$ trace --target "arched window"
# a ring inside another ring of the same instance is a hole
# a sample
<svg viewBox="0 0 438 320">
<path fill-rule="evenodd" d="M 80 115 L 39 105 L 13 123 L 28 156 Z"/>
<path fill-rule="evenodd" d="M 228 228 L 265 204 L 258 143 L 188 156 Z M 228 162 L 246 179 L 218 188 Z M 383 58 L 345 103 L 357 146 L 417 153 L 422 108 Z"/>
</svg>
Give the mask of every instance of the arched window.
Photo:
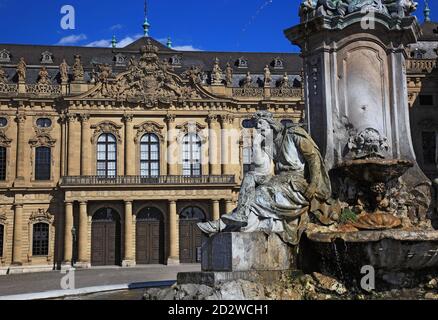
<svg viewBox="0 0 438 320">
<path fill-rule="evenodd" d="M 117 174 L 117 145 L 116 138 L 111 134 L 102 134 L 99 138 L 97 144 L 97 175 L 100 177 L 115 177 Z"/>
<path fill-rule="evenodd" d="M 183 140 L 183 176 L 201 176 L 202 172 L 201 171 L 201 140 L 197 134 L 190 133 L 185 136 Z"/>
<path fill-rule="evenodd" d="M 180 217 L 180 219 L 197 220 L 199 220 L 204 221 L 206 218 L 206 216 L 203 210 L 198 207 L 192 206 L 188 207 L 187 207 L 181 212 Z"/>
<path fill-rule="evenodd" d="M 50 180 L 51 178 L 51 148 L 47 147 L 37 147 L 35 150 L 35 180 Z"/>
<path fill-rule="evenodd" d="M 49 253 L 49 225 L 46 223 L 37 223 L 33 225 L 33 246 L 32 255 L 35 256 L 47 256 Z"/>
<path fill-rule="evenodd" d="M 7 151 L 6 147 L 0 147 L 0 181 L 5 181 L 6 179 L 6 159 Z"/>
<path fill-rule="evenodd" d="M 159 138 L 154 134 L 146 134 L 141 138 L 140 149 L 140 157 L 141 177 L 156 177 L 160 175 L 160 171 L 159 167 L 160 165 L 160 155 Z"/>
<path fill-rule="evenodd" d="M 0 224 L 0 257 L 3 257 L 3 253 L 4 239 L 4 225 Z"/>
</svg>

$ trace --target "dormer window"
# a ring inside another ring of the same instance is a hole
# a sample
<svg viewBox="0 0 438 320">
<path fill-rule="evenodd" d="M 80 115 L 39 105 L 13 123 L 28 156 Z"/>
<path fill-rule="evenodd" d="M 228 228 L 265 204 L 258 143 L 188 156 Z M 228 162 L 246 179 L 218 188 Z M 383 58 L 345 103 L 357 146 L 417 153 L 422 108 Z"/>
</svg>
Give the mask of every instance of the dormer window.
<svg viewBox="0 0 438 320">
<path fill-rule="evenodd" d="M 118 66 L 122 66 L 126 65 L 126 61 L 127 57 L 122 54 L 118 53 L 120 54 L 116 54 L 114 58 L 115 62 L 116 65 Z"/>
<path fill-rule="evenodd" d="M 53 62 L 53 54 L 50 52 L 46 51 L 41 54 L 41 63 L 44 64 L 52 64 Z"/>
<path fill-rule="evenodd" d="M 426 52 L 425 50 L 422 50 L 418 48 L 416 48 L 411 51 L 411 58 L 418 59 L 423 59 Z"/>
<path fill-rule="evenodd" d="M 181 56 L 175 55 L 170 58 L 170 64 L 175 67 L 176 65 L 176 67 L 181 66 L 182 62 L 182 60 Z"/>
<path fill-rule="evenodd" d="M 246 58 L 242 57 L 237 60 L 237 64 L 238 68 L 243 68 L 241 69 L 248 68 L 248 60 Z"/>
<path fill-rule="evenodd" d="M 274 69 L 284 69 L 284 63 L 282 59 L 278 57 L 274 59 L 272 64 L 273 64 Z"/>
<path fill-rule="evenodd" d="M 4 63 L 8 63 L 11 62 L 11 56 L 10 52 L 4 49 L 0 51 L 0 62 Z"/>
</svg>

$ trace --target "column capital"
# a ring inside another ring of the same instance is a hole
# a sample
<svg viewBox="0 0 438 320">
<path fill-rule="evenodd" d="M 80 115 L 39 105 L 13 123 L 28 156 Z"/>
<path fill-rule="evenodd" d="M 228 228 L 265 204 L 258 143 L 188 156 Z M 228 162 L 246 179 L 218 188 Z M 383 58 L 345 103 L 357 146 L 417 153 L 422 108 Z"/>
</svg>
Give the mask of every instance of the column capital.
<svg viewBox="0 0 438 320">
<path fill-rule="evenodd" d="M 175 114 L 169 114 L 171 113 L 167 114 L 166 113 L 165 120 L 168 123 L 173 123 L 175 122 L 176 116 Z"/>
<path fill-rule="evenodd" d="M 133 201 L 131 200 L 126 200 L 124 201 L 125 205 L 132 205 L 133 203 Z"/>
<path fill-rule="evenodd" d="M 26 115 L 23 113 L 17 113 L 16 115 L 16 119 L 17 123 L 22 124 L 20 123 L 24 123 L 26 119 Z"/>
<path fill-rule="evenodd" d="M 133 114 L 124 114 L 122 118 L 123 122 L 128 123 L 133 121 Z"/>
<path fill-rule="evenodd" d="M 72 123 L 77 121 L 77 114 L 71 113 L 67 113 L 66 116 L 69 123 Z"/>
<path fill-rule="evenodd" d="M 220 115 L 218 114 L 208 114 L 206 119 L 209 124 L 218 123 L 220 118 Z"/>
<path fill-rule="evenodd" d="M 14 207 L 17 208 L 23 208 L 23 204 L 14 204 Z"/>
<path fill-rule="evenodd" d="M 87 205 L 88 203 L 88 201 L 80 201 L 80 203 L 79 201 L 80 205 Z"/>
<path fill-rule="evenodd" d="M 82 114 L 79 114 L 79 118 L 82 123 L 86 123 L 88 122 L 90 118 L 90 114 L 86 113 Z"/>
<path fill-rule="evenodd" d="M 221 115 L 221 120 L 223 125 L 233 124 L 234 120 L 234 119 L 233 115 L 229 114 L 223 114 L 225 115 Z"/>
<path fill-rule="evenodd" d="M 73 205 L 73 202 L 75 201 L 64 201 L 64 204 L 67 205 Z"/>
</svg>

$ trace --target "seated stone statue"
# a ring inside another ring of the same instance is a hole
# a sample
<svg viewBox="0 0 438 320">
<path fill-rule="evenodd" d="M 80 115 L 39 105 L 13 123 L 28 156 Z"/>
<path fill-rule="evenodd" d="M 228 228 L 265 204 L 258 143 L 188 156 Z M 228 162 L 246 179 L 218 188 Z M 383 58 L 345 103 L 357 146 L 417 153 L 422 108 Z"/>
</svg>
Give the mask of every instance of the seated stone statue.
<svg viewBox="0 0 438 320">
<path fill-rule="evenodd" d="M 253 142 L 254 163 L 254 169 L 244 176 L 237 207 L 233 212 L 223 216 L 220 220 L 197 224 L 204 233 L 211 235 L 220 232 L 253 232 L 262 231 L 268 233 L 279 233 L 285 241 L 295 245 L 299 242 L 301 235 L 305 230 L 309 220 L 308 213 L 312 211 L 321 222 L 329 219 L 325 215 L 331 193 L 330 180 L 318 147 L 306 131 L 298 126 L 285 126 L 273 119 L 272 114 L 265 112 L 260 112 L 255 115 L 257 134 Z"/>
</svg>

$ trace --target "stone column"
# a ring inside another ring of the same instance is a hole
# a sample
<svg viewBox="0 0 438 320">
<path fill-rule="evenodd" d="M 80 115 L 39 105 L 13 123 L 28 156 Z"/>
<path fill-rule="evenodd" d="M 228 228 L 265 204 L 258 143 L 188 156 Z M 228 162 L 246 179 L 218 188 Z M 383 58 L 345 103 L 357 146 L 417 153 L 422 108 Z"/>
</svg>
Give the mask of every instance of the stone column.
<svg viewBox="0 0 438 320">
<path fill-rule="evenodd" d="M 82 127 L 81 136 L 81 176 L 88 176 L 92 175 L 91 166 L 91 143 L 90 126 L 89 122 L 90 114 L 81 114 L 80 119 L 82 124 L 81 129 Z"/>
<path fill-rule="evenodd" d="M 125 201 L 125 213 L 124 236 L 124 258 L 122 263 L 123 267 L 130 267 L 135 266 L 135 259 L 133 249 L 133 222 L 132 205 L 132 201 Z"/>
<path fill-rule="evenodd" d="M 73 203 L 71 202 L 65 202 L 65 219 L 64 240 L 64 264 L 69 264 L 72 262 L 73 250 L 72 243 L 73 239 L 72 239 L 73 217 Z"/>
<path fill-rule="evenodd" d="M 137 175 L 136 170 L 135 152 L 134 137 L 133 120 L 133 116 L 129 114 L 126 114 L 122 117 L 125 124 L 125 176 L 132 176 Z"/>
<path fill-rule="evenodd" d="M 67 158 L 68 164 L 68 176 L 80 176 L 80 148 L 79 144 L 80 142 L 79 133 L 79 129 L 77 125 L 78 122 L 75 114 L 68 114 L 68 160 Z"/>
<path fill-rule="evenodd" d="M 167 129 L 168 130 L 167 139 L 168 148 L 167 153 L 168 171 L 168 175 L 178 175 L 178 156 L 176 140 L 177 136 L 176 137 L 175 115 L 171 114 L 166 115 Z"/>
<path fill-rule="evenodd" d="M 237 131 L 238 130 L 233 130 L 233 123 L 234 119 L 231 115 L 227 114 L 221 116 L 222 125 L 221 142 L 222 170 L 222 174 L 227 175 L 234 175 L 236 170 L 235 167 L 239 165 L 239 142 L 240 136 Z"/>
<path fill-rule="evenodd" d="M 14 223 L 13 242 L 13 255 L 12 264 L 15 265 L 22 265 L 22 242 L 21 240 L 23 236 L 23 205 L 21 204 L 16 204 L 15 207 Z"/>
<path fill-rule="evenodd" d="M 17 143 L 16 166 L 16 180 L 15 184 L 20 183 L 24 183 L 25 178 L 25 164 L 26 166 L 25 159 L 26 158 L 25 151 L 25 145 L 26 147 L 25 138 L 25 126 L 26 116 L 23 114 L 17 114 L 16 118 L 17 126 Z"/>
<path fill-rule="evenodd" d="M 214 200 L 212 201 L 213 215 L 213 221 L 219 220 L 220 218 L 220 204 L 219 200 Z"/>
<path fill-rule="evenodd" d="M 177 214 L 177 210 L 176 201 L 172 200 L 169 203 L 169 236 L 170 234 L 169 241 L 169 245 L 170 249 L 169 252 L 168 265 L 174 265 L 180 263 L 179 258 L 179 218 Z"/>
<path fill-rule="evenodd" d="M 78 256 L 79 264 L 83 267 L 89 267 L 90 263 L 88 253 L 88 221 L 87 202 L 80 202 L 79 223 L 79 227 L 78 250 Z"/>
<path fill-rule="evenodd" d="M 227 214 L 231 213 L 234 209 L 234 205 L 232 200 L 226 200 L 225 204 L 225 208 L 226 214 Z"/>
<path fill-rule="evenodd" d="M 209 151 L 210 175 L 214 175 L 219 176 L 222 174 L 221 171 L 221 128 L 218 115 L 209 115 L 207 119 L 209 126 Z"/>
</svg>

